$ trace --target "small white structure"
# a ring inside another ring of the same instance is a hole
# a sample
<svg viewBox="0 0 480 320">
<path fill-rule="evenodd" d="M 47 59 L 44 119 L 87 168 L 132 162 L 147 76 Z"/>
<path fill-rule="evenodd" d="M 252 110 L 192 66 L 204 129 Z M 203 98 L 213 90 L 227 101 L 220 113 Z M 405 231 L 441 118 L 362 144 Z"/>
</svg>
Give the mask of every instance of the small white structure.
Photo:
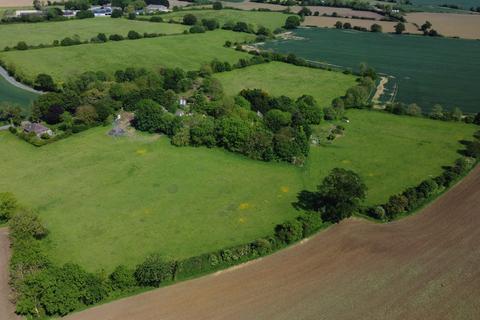
<svg viewBox="0 0 480 320">
<path fill-rule="evenodd" d="M 104 16 L 111 16 L 113 10 L 112 7 L 104 6 L 100 7 L 93 7 L 90 9 L 94 14 L 95 17 Z"/>
<path fill-rule="evenodd" d="M 184 98 L 180 98 L 179 100 L 179 104 L 181 107 L 185 107 L 187 104 L 187 100 Z"/>
<path fill-rule="evenodd" d="M 15 16 L 18 17 L 32 15 L 39 15 L 37 16 L 43 15 L 43 12 L 39 10 L 19 10 L 15 11 Z"/>
</svg>

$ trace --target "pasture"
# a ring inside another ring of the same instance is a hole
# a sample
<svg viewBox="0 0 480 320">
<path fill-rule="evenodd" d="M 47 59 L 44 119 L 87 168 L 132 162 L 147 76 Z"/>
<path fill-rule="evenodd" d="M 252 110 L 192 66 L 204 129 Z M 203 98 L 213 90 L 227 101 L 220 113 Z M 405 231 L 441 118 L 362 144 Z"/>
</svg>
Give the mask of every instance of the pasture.
<svg viewBox="0 0 480 320">
<path fill-rule="evenodd" d="M 107 17 L 102 17 L 98 18 L 77 20 L 79 19 L 73 19 L 69 21 L 15 24 L 0 25 L 0 50 L 7 46 L 12 47 L 16 45 L 19 41 L 24 41 L 29 45 L 51 44 L 55 40 L 61 40 L 66 37 L 73 37 L 78 36 L 81 41 L 89 40 L 99 33 L 104 33 L 108 36 L 112 34 L 118 34 L 126 36 L 131 29 L 142 34 L 145 32 L 152 33 L 175 34 L 182 33 L 187 27 L 177 24 L 157 23 L 153 23 L 142 21 L 123 19 L 114 19 Z"/>
<path fill-rule="evenodd" d="M 304 94 L 313 95 L 321 107 L 328 107 L 334 98 L 344 95 L 347 89 L 355 85 L 355 77 L 338 72 L 296 66 L 289 64 L 277 62 L 270 62 L 270 63 L 252 66 L 227 72 L 216 74 L 215 77 L 220 80 L 226 93 L 230 95 L 238 94 L 243 89 L 249 89 L 260 88 L 275 96 L 286 95 L 294 99 Z"/>
<path fill-rule="evenodd" d="M 200 22 L 203 19 L 209 19 L 213 18 L 218 20 L 221 26 L 227 22 L 245 22 L 254 25 L 256 30 L 260 25 L 266 27 L 273 31 L 274 29 L 282 27 L 284 25 L 288 15 L 276 12 L 264 12 L 258 11 L 254 12 L 224 9 L 222 10 L 201 10 L 179 11 L 160 15 L 166 21 L 172 20 L 177 22 L 181 22 L 186 14 L 194 14 Z"/>
<path fill-rule="evenodd" d="M 442 166 L 452 163 L 458 156 L 459 140 L 470 138 L 476 127 L 461 124 L 398 116 L 373 111 L 349 110 L 350 123 L 343 123 L 347 133 L 332 143 L 326 143 L 312 148 L 310 157 L 305 166 L 300 168 L 284 163 L 269 163 L 251 160 L 219 149 L 172 147 L 167 138 L 144 134 L 121 138 L 113 138 L 105 134 L 109 128 L 95 128 L 58 142 L 39 148 L 35 148 L 7 132 L 0 133 L 0 172 L 0 191 L 13 191 L 23 204 L 37 210 L 51 232 L 45 245 L 51 258 L 58 263 L 72 262 L 80 264 L 90 270 L 104 269 L 109 272 L 118 264 L 137 265 L 148 253 L 157 252 L 169 257 L 181 258 L 253 240 L 271 232 L 273 226 L 298 214 L 291 205 L 299 191 L 306 189 L 312 190 L 331 169 L 339 166 L 355 170 L 364 178 L 369 189 L 367 204 L 383 203 L 389 196 L 440 172 Z M 324 122 L 318 130 L 332 125 Z"/>
<path fill-rule="evenodd" d="M 305 40 L 288 40 L 267 42 L 263 48 L 285 53 L 295 52 L 299 56 L 309 59 L 326 62 L 355 69 L 363 62 L 367 63 L 379 72 L 394 76 L 398 86 L 398 93 L 395 100 L 407 103 L 416 103 L 426 110 L 430 109 L 434 104 L 440 104 L 447 108 L 460 107 L 463 111 L 472 112 L 479 112 L 480 93 L 478 89 L 478 75 L 480 71 L 480 42 L 468 40 L 437 38 L 418 36 L 397 35 L 315 28 L 317 29 L 299 29 L 294 33 Z"/>
<path fill-rule="evenodd" d="M 200 34 L 171 36 L 134 40 L 128 40 L 116 42 L 110 41 L 103 44 L 89 44 L 67 47 L 61 47 L 0 53 L 0 58 L 8 64 L 14 65 L 18 73 L 29 79 L 34 79 L 38 73 L 46 73 L 51 75 L 55 81 L 61 82 L 73 76 L 86 71 L 103 71 L 109 73 L 128 67 L 144 67 L 150 69 L 157 69 L 161 67 L 178 67 L 188 70 L 197 70 L 202 64 L 212 61 L 215 57 L 231 63 L 237 62 L 241 58 L 248 57 L 247 54 L 223 47 L 226 40 L 234 42 L 242 42 L 253 38 L 255 36 L 248 34 L 218 30 Z M 62 60 L 66 63 L 58 63 Z"/>
</svg>

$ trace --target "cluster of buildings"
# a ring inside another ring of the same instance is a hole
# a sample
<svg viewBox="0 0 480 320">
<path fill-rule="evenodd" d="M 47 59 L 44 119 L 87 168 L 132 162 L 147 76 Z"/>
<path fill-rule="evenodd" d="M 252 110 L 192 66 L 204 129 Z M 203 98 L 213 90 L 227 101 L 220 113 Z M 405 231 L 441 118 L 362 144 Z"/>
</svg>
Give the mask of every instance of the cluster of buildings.
<svg viewBox="0 0 480 320">
<path fill-rule="evenodd" d="M 122 9 L 110 6 L 112 5 L 106 5 L 104 6 L 92 6 L 89 10 L 93 12 L 95 17 L 110 16 L 115 9 Z M 162 12 L 167 12 L 171 11 L 165 6 L 161 5 L 152 5 L 152 4 L 145 7 L 144 9 L 136 11 L 136 14 L 150 14 Z M 40 16 L 44 14 L 44 12 L 40 10 L 17 10 L 15 13 L 15 17 L 19 17 L 29 15 L 36 15 Z M 63 16 L 68 17 L 73 17 L 77 14 L 78 10 L 62 10 Z"/>
</svg>

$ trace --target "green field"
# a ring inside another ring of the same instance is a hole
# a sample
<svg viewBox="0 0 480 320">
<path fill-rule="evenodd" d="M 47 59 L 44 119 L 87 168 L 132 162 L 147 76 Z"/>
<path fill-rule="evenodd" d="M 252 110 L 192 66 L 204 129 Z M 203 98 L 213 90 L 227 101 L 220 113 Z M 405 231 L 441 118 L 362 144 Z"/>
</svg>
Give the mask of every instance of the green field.
<svg viewBox="0 0 480 320">
<path fill-rule="evenodd" d="M 34 93 L 18 88 L 12 85 L 8 82 L 0 75 L 0 104 L 4 103 L 15 104 L 21 106 L 24 110 L 29 110 L 31 105 L 35 99 L 38 95 Z"/>
<path fill-rule="evenodd" d="M 256 88 L 260 88 L 275 96 L 286 95 L 292 98 L 297 98 L 304 94 L 313 95 L 321 107 L 328 107 L 334 98 L 344 95 L 347 89 L 355 85 L 355 77 L 338 72 L 328 71 L 304 67 L 300 67 L 289 64 L 277 62 L 252 66 L 228 72 L 220 73 L 215 75 L 221 82 L 226 93 L 232 95 L 237 94 L 243 89 L 247 88 L 251 89 Z"/>
<path fill-rule="evenodd" d="M 224 10 L 199 10 L 181 11 L 164 14 L 161 15 L 165 22 L 171 19 L 175 21 L 181 22 L 183 18 L 186 14 L 194 14 L 199 20 L 207 18 L 214 18 L 218 20 L 221 26 L 227 22 L 245 22 L 254 25 L 256 29 L 260 26 L 266 27 L 272 30 L 282 27 L 285 23 L 285 19 L 289 16 L 282 13 L 275 12 L 247 11 L 223 9 Z"/>
<path fill-rule="evenodd" d="M 480 92 L 478 88 L 480 69 L 480 41 L 437 38 L 418 36 L 398 36 L 394 35 L 318 28 L 319 29 L 300 29 L 295 33 L 306 40 L 275 41 L 266 44 L 265 48 L 285 53 L 295 52 L 298 56 L 357 69 L 360 63 L 365 62 L 380 72 L 395 76 L 399 89 L 396 100 L 408 103 L 416 103 L 427 110 L 437 103 L 447 108 L 460 107 L 463 111 L 474 112 L 480 112 Z"/>
<path fill-rule="evenodd" d="M 62 47 L 0 53 L 0 58 L 8 64 L 15 64 L 17 72 L 33 80 L 38 73 L 48 73 L 57 81 L 64 81 L 68 78 L 86 71 L 103 71 L 111 73 L 127 67 L 143 67 L 151 69 L 157 69 L 161 67 L 180 67 L 186 70 L 192 70 L 199 69 L 202 64 L 209 62 L 216 58 L 233 63 L 244 57 L 248 57 L 247 54 L 223 47 L 226 40 L 241 42 L 248 39 L 253 39 L 252 35 L 221 30 L 201 34 L 181 35 L 135 40 L 128 40 L 117 42 L 108 42 L 104 44 L 89 44 L 67 47 Z"/>
<path fill-rule="evenodd" d="M 462 146 L 456 141 L 470 138 L 475 126 L 416 118 L 402 117 L 376 112 L 352 110 L 347 113 L 351 123 L 344 123 L 347 133 L 332 144 L 313 147 L 306 165 L 301 168 L 286 163 L 268 163 L 252 160 L 218 149 L 179 147 L 171 146 L 167 138 L 141 134 L 132 137 L 114 138 L 106 135 L 108 128 L 96 128 L 38 149 L 6 132 L 0 134 L 0 191 L 13 191 L 22 203 L 37 210 L 51 232 L 46 245 L 50 256 L 56 263 L 76 262 L 91 270 L 105 269 L 110 272 L 117 264 L 135 265 L 151 252 L 159 252 L 167 256 L 179 258 L 245 242 L 270 233 L 274 225 L 298 214 L 291 205 L 299 191 L 306 188 L 313 190 L 330 169 L 338 166 L 355 169 L 364 179 L 369 188 L 368 204 L 384 202 L 389 196 L 430 176 L 440 174 L 442 166 L 452 163 L 458 156 L 456 151 Z"/>
<path fill-rule="evenodd" d="M 187 28 L 183 25 L 162 23 L 153 23 L 141 21 L 122 19 L 115 19 L 104 17 L 79 20 L 73 19 L 69 21 L 55 22 L 9 24 L 0 26 L 0 50 L 7 46 L 13 47 L 20 41 L 25 41 L 28 45 L 51 44 L 55 40 L 61 40 L 66 37 L 79 36 L 81 40 L 88 40 L 100 33 L 105 33 L 107 36 L 111 34 L 118 34 L 126 36 L 129 31 L 133 30 L 143 34 L 145 32 L 171 34 L 181 33 Z"/>
</svg>

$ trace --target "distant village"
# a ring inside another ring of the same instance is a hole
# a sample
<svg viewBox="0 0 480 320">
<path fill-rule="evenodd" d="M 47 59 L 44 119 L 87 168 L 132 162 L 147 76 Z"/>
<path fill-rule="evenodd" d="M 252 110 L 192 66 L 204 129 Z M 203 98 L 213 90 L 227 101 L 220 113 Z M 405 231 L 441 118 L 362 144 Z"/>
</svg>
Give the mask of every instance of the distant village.
<svg viewBox="0 0 480 320">
<path fill-rule="evenodd" d="M 114 7 L 109 4 L 102 6 L 91 6 L 88 10 L 93 12 L 95 17 L 104 17 L 111 16 L 114 9 L 123 10 L 118 7 Z M 151 14 L 161 12 L 168 12 L 172 10 L 163 5 L 156 5 L 150 4 L 143 9 L 135 11 L 137 15 L 146 14 Z M 14 14 L 15 17 L 30 16 L 41 16 L 45 15 L 45 11 L 39 10 L 17 10 Z M 63 16 L 69 18 L 74 18 L 80 10 L 70 10 L 62 9 Z"/>
</svg>

